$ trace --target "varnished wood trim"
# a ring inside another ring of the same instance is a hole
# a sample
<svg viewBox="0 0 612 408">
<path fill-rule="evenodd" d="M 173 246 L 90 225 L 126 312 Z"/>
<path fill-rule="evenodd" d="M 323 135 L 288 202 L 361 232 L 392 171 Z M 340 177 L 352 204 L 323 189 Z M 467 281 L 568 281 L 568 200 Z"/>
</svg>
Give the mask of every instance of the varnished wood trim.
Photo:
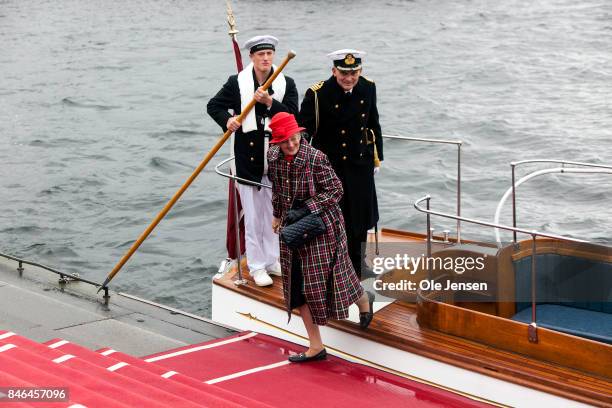
<svg viewBox="0 0 612 408">
<path fill-rule="evenodd" d="M 407 240 L 426 241 L 428 237 L 424 234 L 388 228 L 382 228 L 379 233 L 381 238 L 391 238 L 395 237 L 400 238 L 403 240 Z M 462 238 L 462 243 L 476 244 L 489 247 L 496 247 L 495 244 L 479 242 L 480 241 L 463 240 Z M 433 234 L 433 239 L 439 242 L 443 242 L 443 236 Z M 456 238 L 449 237 L 449 242 L 453 243 L 457 242 Z"/>
<path fill-rule="evenodd" d="M 596 374 L 607 380 L 612 380 L 612 346 L 541 327 L 538 327 L 538 343 L 529 343 L 527 334 L 528 324 L 487 314 L 420 297 L 418 305 L 418 320 L 420 324 L 439 331 L 486 344 L 505 350 L 529 356 L 541 360 L 561 365 L 585 372 Z"/>
<path fill-rule="evenodd" d="M 513 251 L 512 246 L 507 246 L 498 251 L 497 261 L 498 295 L 497 293 L 498 299 L 516 299 L 516 283 L 514 267 L 511 260 Z M 516 314 L 516 303 L 514 302 L 504 301 L 506 302 L 498 302 L 497 315 L 503 318 L 510 318 Z"/>
<path fill-rule="evenodd" d="M 564 256 L 568 256 L 592 260 L 602 262 L 612 263 L 612 255 L 606 255 L 566 248 L 552 247 L 536 247 L 536 254 L 555 254 Z M 523 249 L 515 253 L 512 257 L 513 261 L 517 261 L 527 257 L 531 256 L 532 252 L 531 248 L 529 249 Z"/>
<path fill-rule="evenodd" d="M 546 239 L 536 239 L 536 254 L 549 254 L 547 253 L 583 258 L 598 261 L 612 263 L 612 249 L 599 245 L 584 243 L 565 242 L 556 240 Z M 514 253 L 512 257 L 513 261 L 516 261 L 531 256 L 532 250 L 532 240 L 524 240 L 519 242 L 519 247 Z"/>
</svg>

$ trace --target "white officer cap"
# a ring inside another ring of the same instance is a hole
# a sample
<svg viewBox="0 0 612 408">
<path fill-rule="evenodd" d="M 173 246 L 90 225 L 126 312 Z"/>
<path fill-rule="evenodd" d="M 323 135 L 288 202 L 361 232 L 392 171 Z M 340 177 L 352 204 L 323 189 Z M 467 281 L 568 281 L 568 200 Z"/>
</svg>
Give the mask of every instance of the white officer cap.
<svg viewBox="0 0 612 408">
<path fill-rule="evenodd" d="M 326 56 L 333 60 L 334 67 L 340 70 L 345 71 L 350 71 L 357 70 L 361 68 L 362 57 L 366 55 L 365 52 L 353 49 L 341 49 L 328 54 Z"/>
<path fill-rule="evenodd" d="M 274 51 L 277 44 L 278 44 L 278 40 L 276 37 L 269 35 L 262 35 L 256 36 L 251 38 L 245 42 L 243 48 L 248 50 L 252 53 L 262 50 L 270 49 Z"/>
</svg>

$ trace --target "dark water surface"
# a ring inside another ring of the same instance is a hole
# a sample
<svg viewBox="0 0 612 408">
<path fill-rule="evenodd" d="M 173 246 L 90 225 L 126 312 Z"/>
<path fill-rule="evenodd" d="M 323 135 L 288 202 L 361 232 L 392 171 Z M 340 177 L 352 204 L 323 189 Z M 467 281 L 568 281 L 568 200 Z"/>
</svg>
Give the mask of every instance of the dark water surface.
<svg viewBox="0 0 612 408">
<path fill-rule="evenodd" d="M 0 0 L 0 187 L 2 192 L 0 218 L 0 250 L 101 281 L 193 170 L 220 135 L 219 127 L 204 113 L 205 104 L 235 69 L 225 20 L 225 1 L 172 1 L 50 1 Z M 376 81 L 383 131 L 388 134 L 463 140 L 463 215 L 492 221 L 495 205 L 510 183 L 510 160 L 556 158 L 612 165 L 612 3 L 606 1 L 545 0 L 536 2 L 524 1 L 269 1 L 233 1 L 241 41 L 265 31 L 279 36 L 278 61 L 291 47 L 298 55 L 285 72 L 296 80 L 301 97 L 309 85 L 330 75 L 326 52 L 347 47 L 367 50 L 364 74 Z M 113 282 L 115 288 L 203 315 L 210 314 L 210 279 L 224 255 L 226 181 L 208 167 Z M 518 205 L 521 226 L 609 243 L 612 230 L 612 175 L 548 175 L 521 187 Z M 414 200 L 430 192 L 434 208 L 453 212 L 455 199 L 456 153 L 453 148 L 392 141 L 385 144 L 386 159 L 377 180 L 383 226 L 424 230 L 424 217 L 412 208 Z M 493 240 L 492 230 L 465 226 L 464 235 Z M 454 222 L 434 220 L 435 229 L 453 228 Z M 508 207 L 501 221 L 510 223 Z M 226 158 L 227 147 L 213 162 Z"/>
</svg>

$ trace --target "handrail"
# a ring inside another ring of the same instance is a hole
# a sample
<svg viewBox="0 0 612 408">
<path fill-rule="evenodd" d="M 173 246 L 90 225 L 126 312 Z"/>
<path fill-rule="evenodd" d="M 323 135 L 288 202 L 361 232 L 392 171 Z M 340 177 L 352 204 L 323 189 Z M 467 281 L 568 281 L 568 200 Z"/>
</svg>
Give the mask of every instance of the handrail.
<svg viewBox="0 0 612 408">
<path fill-rule="evenodd" d="M 497 205 L 493 222 L 498 223 L 501 215 L 501 211 L 508 197 L 512 194 L 512 214 L 513 226 L 516 227 L 517 220 L 516 211 L 516 188 L 520 185 L 531 179 L 542 175 L 556 173 L 598 174 L 612 174 L 612 166 L 601 165 L 589 163 L 574 162 L 561 160 L 527 160 L 511 163 L 512 173 L 512 186 L 507 189 Z M 560 164 L 563 166 L 547 169 L 538 170 L 523 176 L 520 180 L 515 182 L 515 169 L 520 165 L 534 163 L 551 163 Z M 495 228 L 495 232 L 496 240 L 498 247 L 501 247 L 501 239 L 499 229 Z M 571 168 L 564 167 L 566 165 L 579 166 L 588 167 L 585 169 L 569 167 Z M 513 232 L 513 241 L 517 242 L 516 232 Z"/>
<path fill-rule="evenodd" d="M 524 164 L 541 163 L 550 163 L 565 164 L 581 166 L 586 167 L 603 168 L 612 170 L 612 166 L 602 165 L 592 163 L 582 162 L 578 162 L 556 159 L 532 159 L 530 160 L 526 160 L 511 162 L 511 167 L 517 167 Z"/>
<path fill-rule="evenodd" d="M 418 138 L 402 136 L 383 134 L 382 136 L 385 138 L 394 139 L 414 141 L 418 141 L 434 143 L 445 144 L 449 144 L 462 145 L 463 142 L 459 140 L 452 140 L 436 139 L 422 138 Z"/>
<path fill-rule="evenodd" d="M 531 235 L 532 239 L 531 272 L 531 291 L 532 321 L 528 328 L 528 338 L 530 342 L 538 343 L 536 316 L 536 311 L 537 307 L 536 296 L 536 238 L 540 236 L 570 242 L 583 243 L 587 241 L 560 236 L 553 234 L 545 233 L 534 230 L 527 230 L 519 228 L 463 217 L 459 217 L 449 214 L 431 210 L 430 205 L 431 196 L 427 195 L 415 201 L 414 206 L 418 211 L 427 213 L 427 223 L 428 227 L 427 236 L 427 256 L 431 258 L 431 241 L 432 237 L 431 230 L 429 227 L 431 214 L 447 218 L 454 219 L 460 218 L 463 221 L 480 225 L 507 230 Z M 419 205 L 422 201 L 426 201 L 428 205 L 426 209 L 420 207 Z"/>
<path fill-rule="evenodd" d="M 30 261 L 10 255 L 4 253 L 0 253 L 0 256 L 13 261 L 18 262 L 19 265 L 17 269 L 21 277 L 23 273 L 23 264 L 34 266 L 48 271 L 56 274 L 60 276 L 60 283 L 66 283 L 66 277 L 72 280 L 83 282 L 94 286 L 99 288 L 103 284 L 86 279 L 82 278 L 77 274 L 63 272 L 42 264 L 36 262 Z M 107 287 L 105 287 L 105 296 L 104 294 L 105 303 L 108 303 L 109 296 Z"/>
<path fill-rule="evenodd" d="M 419 138 L 400 136 L 383 134 L 383 138 L 385 138 L 412 141 L 442 144 L 452 144 L 457 146 L 457 187 L 456 210 L 456 214 L 459 218 L 461 215 L 461 149 L 463 142 L 459 140 L 430 139 L 428 138 Z M 457 243 L 461 243 L 461 220 L 457 218 Z"/>
<path fill-rule="evenodd" d="M 220 167 L 235 159 L 235 156 L 230 156 L 217 164 L 214 169 L 216 173 L 222 176 L 236 181 L 240 181 L 244 183 L 256 186 L 272 189 L 271 185 L 264 184 L 241 178 L 230 173 L 225 173 L 220 170 Z"/>
<path fill-rule="evenodd" d="M 551 159 L 531 159 L 529 160 L 524 160 L 515 162 L 511 162 L 512 181 L 513 209 L 513 226 L 517 227 L 516 226 L 516 196 L 515 173 L 515 169 L 519 166 L 526 164 L 541 163 L 554 163 L 562 165 L 560 173 L 567 172 L 571 172 L 578 173 L 578 171 L 567 171 L 571 169 L 563 170 L 565 165 L 570 165 L 577 166 L 598 168 L 605 169 L 612 169 L 612 166 L 601 165 L 590 163 L 569 161 L 565 160 Z M 514 243 L 517 240 L 516 233 L 513 233 Z M 496 231 L 496 235 L 498 235 L 498 231 Z"/>
<path fill-rule="evenodd" d="M 441 216 L 441 217 L 453 219 L 459 219 L 466 222 L 485 226 L 507 230 L 525 234 L 538 236 L 570 242 L 583 243 L 588 242 L 588 241 L 577 239 L 549 233 L 542 232 L 535 230 L 528 230 L 480 220 L 464 217 L 458 217 L 454 215 L 422 208 L 418 205 L 423 201 L 432 199 L 430 195 L 427 195 L 415 201 L 414 206 L 418 211 L 433 215 Z"/>
</svg>

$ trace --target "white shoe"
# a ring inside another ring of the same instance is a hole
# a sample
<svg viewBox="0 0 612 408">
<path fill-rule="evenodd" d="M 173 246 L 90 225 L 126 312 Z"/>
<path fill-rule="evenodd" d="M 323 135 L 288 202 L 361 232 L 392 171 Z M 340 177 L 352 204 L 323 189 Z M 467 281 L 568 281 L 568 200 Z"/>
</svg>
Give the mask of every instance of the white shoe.
<svg viewBox="0 0 612 408">
<path fill-rule="evenodd" d="M 255 282 L 257 286 L 268 286 L 273 284 L 273 282 L 272 278 L 268 275 L 264 269 L 260 269 L 251 273 L 251 275 Z"/>
<path fill-rule="evenodd" d="M 282 271 L 280 263 L 278 261 L 273 264 L 266 267 L 266 271 L 267 271 L 269 275 L 278 276 L 282 276 Z"/>
</svg>

